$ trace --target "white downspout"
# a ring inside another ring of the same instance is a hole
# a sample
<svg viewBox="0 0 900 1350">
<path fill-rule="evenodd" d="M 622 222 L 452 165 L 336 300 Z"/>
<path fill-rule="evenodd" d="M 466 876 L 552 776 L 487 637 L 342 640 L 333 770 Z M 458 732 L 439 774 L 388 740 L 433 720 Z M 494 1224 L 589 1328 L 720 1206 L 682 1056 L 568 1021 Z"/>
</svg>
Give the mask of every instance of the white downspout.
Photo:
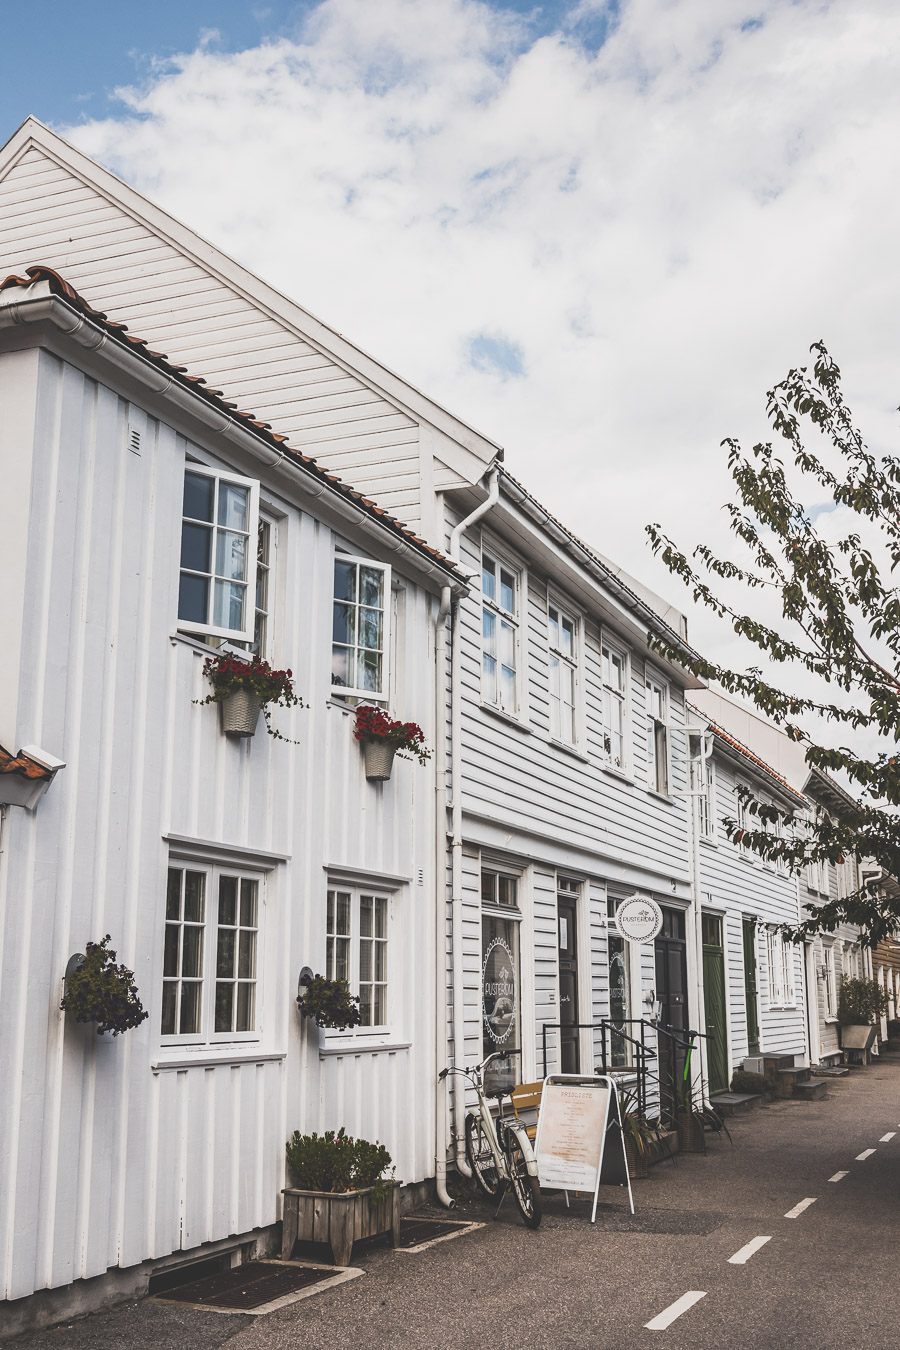
<svg viewBox="0 0 900 1350">
<path fill-rule="evenodd" d="M 456 1206 L 447 1189 L 447 1165 L 449 1118 L 449 1078 L 439 1078 L 447 1058 L 446 951 L 446 861 L 447 809 L 446 700 L 447 619 L 451 608 L 451 589 L 449 585 L 442 588 L 439 609 L 436 618 L 435 665 L 436 684 L 435 701 L 435 822 L 435 1034 L 436 1078 L 435 1127 L 435 1183 L 438 1202 L 448 1208 Z"/>
<path fill-rule="evenodd" d="M 692 853 L 692 900 L 690 910 L 692 937 L 687 949 L 689 983 L 693 964 L 693 984 L 697 992 L 697 1027 L 702 1033 L 706 1033 L 705 998 L 702 951 L 702 878 L 699 809 L 699 798 L 703 788 L 690 785 L 689 795 L 691 807 Z M 712 734 L 702 731 L 699 733 L 700 747 L 699 763 L 704 770 L 713 748 Z M 701 1081 L 708 1086 L 709 1076 L 707 1042 L 704 1035 L 699 1041 Z M 727 1018 L 728 987 L 726 981 L 725 1012 Z M 697 1075 L 694 1075 L 694 1086 L 697 1082 Z M 708 806 L 711 811 L 712 805 L 711 798 Z M 709 1105 L 705 1099 L 703 1105 Z M 689 1026 L 691 1021 L 689 1009 Z"/>
<path fill-rule="evenodd" d="M 461 699 L 459 694 L 461 664 L 459 608 L 458 603 L 452 607 L 451 630 L 450 720 L 452 813 L 451 830 L 451 925 L 453 1016 L 452 1033 L 453 1063 L 457 1065 L 465 1059 L 464 976 L 462 945 L 462 848 L 463 844 L 462 805 Z M 490 472 L 487 498 L 452 529 L 449 556 L 454 563 L 459 563 L 462 538 L 466 530 L 492 509 L 499 499 L 499 468 L 495 466 Z M 460 1125 L 464 1114 L 459 1108 L 461 1093 L 454 1092 L 454 1124 L 456 1139 L 456 1167 L 467 1178 L 472 1174 L 465 1155 L 464 1132 Z"/>
</svg>

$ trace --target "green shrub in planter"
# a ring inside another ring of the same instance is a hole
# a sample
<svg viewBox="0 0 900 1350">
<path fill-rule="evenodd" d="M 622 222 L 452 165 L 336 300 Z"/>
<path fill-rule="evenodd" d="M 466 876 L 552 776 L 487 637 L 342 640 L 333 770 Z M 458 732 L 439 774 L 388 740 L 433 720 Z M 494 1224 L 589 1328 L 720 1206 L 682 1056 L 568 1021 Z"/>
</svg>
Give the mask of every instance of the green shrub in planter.
<svg viewBox="0 0 900 1350">
<path fill-rule="evenodd" d="M 858 979 L 843 977 L 841 981 L 838 1005 L 838 1020 L 843 1025 L 871 1025 L 888 1010 L 888 994 L 879 982 L 873 979 Z"/>
<path fill-rule="evenodd" d="M 109 1030 L 114 1036 L 139 1025 L 150 1015 L 144 1010 L 139 998 L 132 971 L 121 965 L 115 965 L 116 952 L 108 948 L 111 938 L 108 933 L 100 943 L 87 942 L 83 964 L 66 978 L 65 992 L 60 1007 L 77 1022 L 96 1023 L 98 1036 Z"/>
<path fill-rule="evenodd" d="M 342 1126 L 338 1132 L 327 1131 L 321 1136 L 317 1133 L 303 1135 L 297 1130 L 287 1142 L 286 1153 L 289 1172 L 293 1186 L 298 1189 L 334 1193 L 377 1187 L 392 1161 L 389 1151 L 378 1143 L 350 1137 Z"/>
<path fill-rule="evenodd" d="M 771 1083 L 762 1075 L 742 1070 L 735 1070 L 731 1082 L 731 1091 L 738 1094 L 763 1094 L 771 1090 Z"/>
<path fill-rule="evenodd" d="M 316 973 L 306 986 L 305 993 L 298 995 L 297 1003 L 303 1017 L 313 1019 L 319 1027 L 337 1030 L 344 1030 L 361 1024 L 360 1001 L 358 996 L 351 995 L 348 982 L 340 979 L 331 980 Z"/>
</svg>

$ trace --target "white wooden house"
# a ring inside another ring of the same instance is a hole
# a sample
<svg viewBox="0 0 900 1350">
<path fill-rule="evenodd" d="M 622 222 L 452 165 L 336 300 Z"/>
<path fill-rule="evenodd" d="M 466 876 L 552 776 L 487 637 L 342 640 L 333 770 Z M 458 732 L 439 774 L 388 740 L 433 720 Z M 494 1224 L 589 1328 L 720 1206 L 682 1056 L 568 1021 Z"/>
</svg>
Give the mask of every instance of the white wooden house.
<svg viewBox="0 0 900 1350">
<path fill-rule="evenodd" d="M 271 1245 L 279 1216 L 286 1136 L 293 1130 L 339 1128 L 386 1143 L 405 1182 L 434 1175 L 435 974 L 425 954 L 435 949 L 434 769 L 399 760 L 389 783 L 369 783 L 354 734 L 353 694 L 417 722 L 435 740 L 434 632 L 442 603 L 465 590 L 457 569 L 416 535 L 96 312 L 46 268 L 0 287 L 0 450 L 5 494 L 0 691 L 0 916 L 0 1074 L 6 1086 L 0 1128 L 0 1323 L 11 1329 L 145 1289 L 150 1273 L 175 1260 Z M 306 709 L 273 710 L 273 722 L 297 745 L 258 734 L 239 740 L 223 735 L 203 671 L 210 638 L 253 645 L 294 676 Z M 120 1037 L 99 1036 L 59 1010 L 68 958 L 105 935 L 134 975 L 149 1019 Z M 306 966 L 336 976 L 344 965 L 362 997 L 363 1025 L 344 1034 L 302 1023 L 295 1001 L 299 971 Z"/>
</svg>

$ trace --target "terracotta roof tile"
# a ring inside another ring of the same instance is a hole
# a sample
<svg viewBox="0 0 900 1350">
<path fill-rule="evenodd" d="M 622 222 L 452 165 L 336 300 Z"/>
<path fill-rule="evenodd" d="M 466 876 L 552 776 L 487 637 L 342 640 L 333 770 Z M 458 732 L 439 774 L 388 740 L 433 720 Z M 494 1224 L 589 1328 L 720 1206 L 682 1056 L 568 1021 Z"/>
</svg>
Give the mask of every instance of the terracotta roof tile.
<svg viewBox="0 0 900 1350">
<path fill-rule="evenodd" d="M 21 750 L 17 757 L 0 746 L 0 774 L 17 774 L 30 780 L 52 779 L 53 771 L 30 757 Z"/>
<path fill-rule="evenodd" d="M 802 794 L 796 791 L 783 776 L 778 773 L 769 765 L 755 754 L 746 746 L 717 724 L 705 713 L 688 703 L 688 707 L 708 724 L 709 728 L 716 737 L 734 749 L 760 769 L 770 778 L 776 781 L 782 788 L 799 801 L 805 800 Z"/>
<path fill-rule="evenodd" d="M 11 273 L 0 282 L 0 292 L 14 287 L 25 288 L 38 281 L 47 281 L 53 293 L 63 298 L 114 338 L 136 349 L 142 357 L 220 410 L 242 421 L 265 441 L 343 496 L 359 504 L 366 512 L 399 536 L 421 554 L 463 579 L 453 562 L 374 502 L 333 474 L 321 468 L 313 458 L 291 448 L 286 437 L 272 431 L 271 425 L 242 410 L 222 396 L 222 392 L 209 387 L 203 377 L 189 375 L 186 367 L 171 364 L 165 354 L 151 350 L 146 340 L 131 334 L 125 324 L 111 320 L 102 312 L 95 310 L 55 269 L 42 265 L 27 267 L 25 278 Z"/>
</svg>

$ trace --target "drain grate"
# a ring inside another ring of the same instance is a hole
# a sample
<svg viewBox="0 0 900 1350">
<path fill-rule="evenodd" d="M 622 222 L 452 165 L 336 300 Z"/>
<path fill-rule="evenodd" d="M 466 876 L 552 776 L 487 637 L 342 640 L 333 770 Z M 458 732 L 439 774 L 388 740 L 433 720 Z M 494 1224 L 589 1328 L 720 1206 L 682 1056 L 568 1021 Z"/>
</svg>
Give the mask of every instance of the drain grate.
<svg viewBox="0 0 900 1350">
<path fill-rule="evenodd" d="M 155 1298 L 208 1307 L 241 1311 L 254 1309 L 323 1281 L 334 1279 L 335 1270 L 293 1265 L 289 1267 L 263 1262 L 252 1262 L 156 1294 Z"/>
<path fill-rule="evenodd" d="M 473 1226 L 468 1222 L 422 1219 L 400 1218 L 400 1247 L 406 1249 L 412 1248 L 439 1237 L 447 1236 L 452 1233 L 467 1229 Z"/>
</svg>

